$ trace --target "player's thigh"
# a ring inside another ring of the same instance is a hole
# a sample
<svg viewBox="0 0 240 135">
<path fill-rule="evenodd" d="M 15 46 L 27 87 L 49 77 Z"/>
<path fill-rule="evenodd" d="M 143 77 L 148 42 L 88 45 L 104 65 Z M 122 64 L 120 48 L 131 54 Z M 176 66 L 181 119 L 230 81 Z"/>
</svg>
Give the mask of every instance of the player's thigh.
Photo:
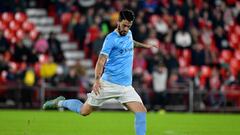
<svg viewBox="0 0 240 135">
<path fill-rule="evenodd" d="M 147 112 L 147 111 L 144 105 L 142 104 L 144 103 L 134 101 L 132 102 L 128 102 L 124 104 L 129 108 L 127 109 L 131 110 L 133 112 Z"/>
<path fill-rule="evenodd" d="M 90 113 L 94 111 L 94 107 L 85 102 L 82 107 L 80 113 L 81 115 L 86 116 L 90 114 Z"/>
</svg>

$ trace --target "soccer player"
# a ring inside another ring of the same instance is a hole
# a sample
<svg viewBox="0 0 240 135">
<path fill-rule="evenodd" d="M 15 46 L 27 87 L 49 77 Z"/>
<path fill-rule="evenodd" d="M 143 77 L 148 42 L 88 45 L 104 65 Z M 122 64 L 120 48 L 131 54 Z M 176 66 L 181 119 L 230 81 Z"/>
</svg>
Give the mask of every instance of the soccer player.
<svg viewBox="0 0 240 135">
<path fill-rule="evenodd" d="M 95 68 L 95 82 L 92 89 L 92 92 L 88 94 L 88 100 L 83 104 L 80 100 L 74 99 L 70 99 L 66 100 L 64 97 L 60 96 L 55 99 L 48 101 L 43 105 L 43 109 L 56 108 L 66 108 L 81 115 L 86 116 L 90 114 L 95 108 L 100 106 L 107 100 L 111 99 L 115 99 L 125 106 L 125 109 L 128 109 L 135 113 L 135 125 L 136 135 L 146 135 L 146 109 L 142 102 L 140 97 L 132 86 L 132 69 L 133 63 L 134 47 L 141 47 L 145 48 L 158 47 L 144 44 L 133 40 L 132 33 L 130 29 L 133 23 L 135 17 L 133 12 L 129 10 L 122 10 L 120 14 L 119 20 L 117 24 L 117 28 L 112 32 L 106 36 L 106 37 Z"/>
</svg>

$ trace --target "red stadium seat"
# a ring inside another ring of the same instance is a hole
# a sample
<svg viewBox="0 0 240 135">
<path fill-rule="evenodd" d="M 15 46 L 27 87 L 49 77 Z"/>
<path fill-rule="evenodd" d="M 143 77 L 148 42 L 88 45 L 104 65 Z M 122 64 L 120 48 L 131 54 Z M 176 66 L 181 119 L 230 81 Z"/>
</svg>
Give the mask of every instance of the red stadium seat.
<svg viewBox="0 0 240 135">
<path fill-rule="evenodd" d="M 5 30 L 7 27 L 7 23 L 3 21 L 0 20 L 0 30 Z"/>
<path fill-rule="evenodd" d="M 35 30 L 31 30 L 29 35 L 32 40 L 35 40 L 37 37 L 39 33 L 37 33 L 39 32 Z"/>
<path fill-rule="evenodd" d="M 240 60 L 240 49 L 238 50 L 236 50 L 234 54 L 234 57 L 239 60 Z"/>
<path fill-rule="evenodd" d="M 188 76 L 193 77 L 197 75 L 198 71 L 198 67 L 194 66 L 190 66 L 189 68 L 188 66 Z"/>
<path fill-rule="evenodd" d="M 189 59 L 191 59 L 191 51 L 188 49 L 184 49 L 183 52 L 183 57 Z"/>
<path fill-rule="evenodd" d="M 211 68 L 207 66 L 202 66 L 201 69 L 201 74 L 202 76 L 207 78 L 211 76 Z"/>
<path fill-rule="evenodd" d="M 71 22 L 72 16 L 72 14 L 68 12 L 64 13 L 61 15 L 61 22 L 63 25 L 67 25 Z"/>
<path fill-rule="evenodd" d="M 19 65 L 18 71 L 19 70 L 25 70 L 27 66 L 27 63 L 25 62 L 21 62 Z"/>
<path fill-rule="evenodd" d="M 37 76 L 39 77 L 40 75 L 40 69 L 41 65 L 39 63 L 35 63 L 37 64 L 34 64 L 34 70 Z"/>
<path fill-rule="evenodd" d="M 14 72 L 16 72 L 18 68 L 17 69 L 17 65 L 16 62 L 9 62 L 9 65 Z"/>
<path fill-rule="evenodd" d="M 17 22 L 22 23 L 27 20 L 27 15 L 26 14 L 21 12 L 17 12 L 14 17 L 14 18 Z"/>
<path fill-rule="evenodd" d="M 40 54 L 39 57 L 39 61 L 40 63 L 44 63 L 48 62 L 49 58 L 50 57 L 46 54 Z"/>
<path fill-rule="evenodd" d="M 230 64 L 230 69 L 231 73 L 235 76 L 237 76 L 239 71 L 240 71 L 240 60 L 236 59 L 237 58 L 232 58 Z"/>
<path fill-rule="evenodd" d="M 13 43 L 14 44 L 20 41 L 15 35 L 13 35 L 10 40 L 12 44 Z"/>
<path fill-rule="evenodd" d="M 17 38 L 21 40 L 22 39 L 24 38 L 25 34 L 25 33 L 22 29 L 18 29 L 20 30 L 17 30 L 16 35 Z"/>
<path fill-rule="evenodd" d="M 179 29 L 180 27 L 180 29 L 183 28 L 184 24 L 185 24 L 185 20 L 183 16 L 179 15 L 176 15 L 175 17 L 176 23 Z"/>
<path fill-rule="evenodd" d="M 229 63 L 233 55 L 232 51 L 228 50 L 222 50 L 221 53 L 221 58 L 225 61 L 223 62 Z"/>
<path fill-rule="evenodd" d="M 154 25 L 158 22 L 159 16 L 155 14 L 156 15 L 152 15 L 150 18 L 150 22 Z"/>
<path fill-rule="evenodd" d="M 9 40 L 14 36 L 14 32 L 9 29 L 5 29 L 4 32 L 4 37 Z"/>
<path fill-rule="evenodd" d="M 0 73 L 0 84 L 3 84 L 7 82 L 7 77 L 6 79 L 8 72 L 7 71 L 3 71 L 1 72 Z M 2 91 L 3 92 L 1 89 L 0 93 L 0 95 Z"/>
<path fill-rule="evenodd" d="M 9 27 L 12 31 L 16 31 L 20 28 L 20 24 L 17 22 L 13 20 L 12 20 L 9 25 Z"/>
<path fill-rule="evenodd" d="M 27 32 L 28 32 L 34 29 L 34 24 L 28 21 L 27 21 L 23 23 L 22 26 L 23 30 Z"/>
<path fill-rule="evenodd" d="M 1 17 L 4 22 L 8 23 L 14 19 L 13 14 L 13 13 L 8 12 L 4 12 Z"/>
<path fill-rule="evenodd" d="M 79 22 L 81 18 L 81 16 L 79 12 L 75 12 L 72 17 L 73 20 L 77 22 Z"/>
<path fill-rule="evenodd" d="M 240 35 L 240 26 L 238 25 L 236 25 L 234 31 L 235 34 Z"/>
<path fill-rule="evenodd" d="M 185 67 L 189 65 L 188 60 L 186 58 L 182 57 L 181 56 L 178 60 L 180 67 Z"/>
<path fill-rule="evenodd" d="M 188 67 L 179 67 L 178 70 L 179 74 L 183 75 L 184 76 L 188 76 L 188 72 L 186 71 L 188 71 Z"/>
<path fill-rule="evenodd" d="M 11 55 L 10 50 L 6 52 L 5 51 L 4 58 L 6 61 L 10 61 L 12 54 Z"/>
<path fill-rule="evenodd" d="M 230 67 L 236 69 L 236 70 L 240 70 L 240 60 L 236 59 L 237 58 L 232 58 L 230 63 Z"/>
<path fill-rule="evenodd" d="M 239 40 L 237 35 L 234 33 L 230 33 L 229 38 L 229 45 L 233 48 L 237 49 L 238 47 Z"/>
</svg>

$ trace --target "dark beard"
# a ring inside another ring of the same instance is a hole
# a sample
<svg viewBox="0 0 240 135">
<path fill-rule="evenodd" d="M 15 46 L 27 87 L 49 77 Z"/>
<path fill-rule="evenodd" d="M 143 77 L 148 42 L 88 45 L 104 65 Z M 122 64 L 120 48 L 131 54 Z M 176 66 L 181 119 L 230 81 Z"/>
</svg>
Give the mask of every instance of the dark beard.
<svg viewBox="0 0 240 135">
<path fill-rule="evenodd" d="M 120 35 L 121 36 L 125 36 L 126 34 L 125 33 L 121 33 L 119 24 L 117 27 L 118 32 Z"/>
</svg>

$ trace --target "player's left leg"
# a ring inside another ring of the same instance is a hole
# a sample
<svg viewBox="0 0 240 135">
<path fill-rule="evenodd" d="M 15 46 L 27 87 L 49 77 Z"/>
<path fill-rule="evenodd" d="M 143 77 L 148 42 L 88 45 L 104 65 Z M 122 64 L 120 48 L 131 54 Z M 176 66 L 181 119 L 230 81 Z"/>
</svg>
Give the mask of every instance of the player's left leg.
<svg viewBox="0 0 240 135">
<path fill-rule="evenodd" d="M 140 97 L 137 93 L 133 87 L 129 86 L 130 87 L 126 87 L 122 90 L 124 93 L 118 100 L 126 106 L 130 110 L 135 113 L 135 125 L 136 135 L 145 135 L 146 133 L 146 113 L 147 111 L 145 107 L 142 102 L 142 101 Z"/>
<path fill-rule="evenodd" d="M 125 103 L 125 104 L 128 108 L 128 109 L 135 113 L 135 123 L 136 135 L 145 135 L 146 133 L 146 113 L 147 111 L 144 105 L 142 104 L 144 103 L 139 102 L 135 102 L 136 101 L 132 102 Z"/>
</svg>

